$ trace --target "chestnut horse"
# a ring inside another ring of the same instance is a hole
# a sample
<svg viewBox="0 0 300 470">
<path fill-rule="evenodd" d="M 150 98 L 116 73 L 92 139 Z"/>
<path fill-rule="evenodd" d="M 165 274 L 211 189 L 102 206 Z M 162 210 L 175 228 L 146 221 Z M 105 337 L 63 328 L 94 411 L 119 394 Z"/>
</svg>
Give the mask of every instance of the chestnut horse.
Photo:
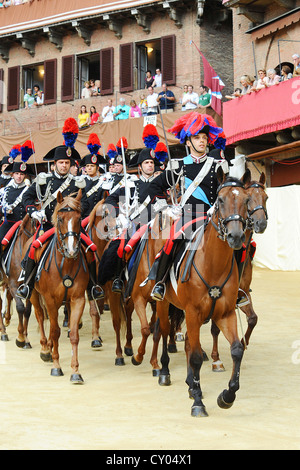
<svg viewBox="0 0 300 470">
<path fill-rule="evenodd" d="M 192 268 L 188 279 L 184 280 L 179 276 L 177 288 L 168 281 L 166 288 L 166 302 L 157 302 L 157 315 L 159 319 L 163 342 L 163 350 L 161 358 L 162 367 L 158 382 L 165 381 L 170 384 L 169 361 L 167 346 L 167 337 L 169 332 L 168 309 L 168 302 L 185 311 L 187 332 L 186 351 L 188 367 L 187 382 L 190 393 L 194 400 L 191 412 L 192 416 L 208 416 L 202 400 L 202 394 L 200 384 L 200 370 L 203 360 L 203 356 L 200 341 L 200 329 L 203 324 L 213 320 L 223 333 L 230 345 L 233 367 L 232 373 L 228 386 L 228 390 L 224 390 L 219 396 L 217 401 L 220 408 L 229 408 L 234 402 L 239 385 L 239 377 L 244 348 L 238 336 L 235 308 L 239 285 L 239 278 L 237 265 L 234 258 L 234 250 L 240 249 L 245 240 L 246 223 L 248 215 L 248 206 L 249 196 L 244 187 L 243 182 L 235 178 L 226 178 L 220 167 L 217 174 L 220 184 L 213 214 L 206 227 L 200 244 L 195 252 Z"/>
<path fill-rule="evenodd" d="M 86 256 L 81 245 L 81 189 L 76 197 L 68 196 L 64 198 L 59 191 L 57 198 L 57 204 L 52 217 L 52 221 L 55 227 L 53 242 L 53 251 L 49 258 L 48 270 L 42 269 L 31 296 L 31 301 L 35 309 L 36 316 L 40 329 L 41 357 L 44 358 L 52 354 L 53 366 L 50 374 L 57 377 L 63 375 L 59 360 L 59 345 L 60 329 L 58 321 L 58 310 L 64 303 L 68 303 L 70 307 L 70 339 L 72 350 L 71 369 L 72 367 L 71 382 L 77 384 L 83 383 L 83 379 L 79 371 L 78 353 L 79 333 L 79 326 L 85 304 L 85 293 L 89 279 Z M 50 323 L 49 339 L 47 340 L 44 329 L 44 303 Z M 41 251 L 37 248 L 35 256 L 40 259 Z"/>
<path fill-rule="evenodd" d="M 1 265 L 1 269 L 3 278 L 2 284 L 3 282 L 5 300 L 6 306 L 5 304 L 4 322 L 1 315 L 0 327 L 2 340 L 8 340 L 6 332 L 6 326 L 10 324 L 11 315 L 10 311 L 11 307 L 11 301 L 15 300 L 18 317 L 18 336 L 16 339 L 16 345 L 20 348 L 27 349 L 31 348 L 30 342 L 28 338 L 28 323 L 31 312 L 31 303 L 28 299 L 25 304 L 23 302 L 16 294 L 16 292 L 20 284 L 19 278 L 20 274 L 20 269 L 22 258 L 22 251 L 29 238 L 33 235 L 36 229 L 35 222 L 27 214 L 17 228 L 11 240 L 12 246 L 9 245 L 7 251 L 11 250 L 9 257 L 10 259 L 5 271 Z M 6 258 L 6 252 L 1 257 Z M 2 298 L 1 300 L 1 308 L 2 306 Z"/>
</svg>

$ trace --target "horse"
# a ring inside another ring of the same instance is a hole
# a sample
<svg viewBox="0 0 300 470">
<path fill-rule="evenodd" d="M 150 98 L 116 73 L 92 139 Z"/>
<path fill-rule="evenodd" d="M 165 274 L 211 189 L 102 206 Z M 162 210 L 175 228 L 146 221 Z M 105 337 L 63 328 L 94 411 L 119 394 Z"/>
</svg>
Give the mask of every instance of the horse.
<svg viewBox="0 0 300 470">
<path fill-rule="evenodd" d="M 241 343 L 246 347 L 248 346 L 251 335 L 257 323 L 258 317 L 254 310 L 250 290 L 253 269 L 252 262 L 253 257 L 251 243 L 253 232 L 258 233 L 263 233 L 267 226 L 268 217 L 266 205 L 268 196 L 265 191 L 265 174 L 261 173 L 259 181 L 255 181 L 251 180 L 251 174 L 248 169 L 243 177 L 245 188 L 250 197 L 248 205 L 248 215 L 249 213 L 246 235 L 244 261 L 242 265 L 242 270 L 240 277 L 239 294 L 246 298 L 246 303 L 237 306 L 246 314 L 247 320 L 247 329 Z M 218 349 L 218 336 L 220 331 L 216 325 L 212 322 L 211 328 L 211 332 L 213 339 L 213 347 L 211 355 L 213 360 L 212 369 L 217 372 L 225 370 L 223 363 L 220 359 Z"/>
<path fill-rule="evenodd" d="M 27 214 L 21 222 L 16 224 L 17 227 L 13 226 L 13 234 L 7 234 L 3 241 L 6 242 L 6 238 L 11 242 L 1 258 L 6 258 L 6 251 L 8 260 L 5 267 L 1 266 L 2 275 L 3 277 L 2 281 L 4 289 L 5 306 L 4 307 L 4 323 L 1 316 L 0 328 L 1 330 L 1 339 L 7 341 L 8 338 L 5 327 L 9 325 L 11 317 L 11 301 L 15 300 L 18 317 L 18 335 L 16 339 L 16 344 L 19 348 L 26 349 L 31 349 L 31 345 L 28 336 L 28 324 L 31 312 L 31 303 L 28 299 L 25 304 L 16 294 L 17 289 L 20 284 L 19 278 L 23 247 L 34 233 L 36 229 L 35 222 Z M 2 298 L 1 300 L 1 311 L 2 309 Z"/>
<path fill-rule="evenodd" d="M 228 408 L 233 405 L 239 386 L 240 369 L 243 356 L 244 348 L 238 336 L 235 308 L 239 284 L 238 268 L 234 258 L 234 251 L 240 249 L 245 240 L 246 223 L 248 215 L 248 208 L 249 196 L 245 189 L 242 181 L 231 177 L 226 177 L 221 168 L 217 168 L 217 176 L 220 184 L 213 213 L 206 226 L 200 244 L 195 250 L 191 269 L 188 279 L 178 278 L 177 287 L 167 281 L 165 300 L 157 303 L 157 310 L 163 342 L 161 361 L 162 366 L 159 378 L 159 383 L 170 384 L 169 358 L 167 348 L 167 337 L 169 333 L 168 308 L 168 302 L 185 311 L 187 335 L 186 344 L 186 353 L 188 368 L 186 382 L 189 388 L 190 395 L 194 400 L 191 411 L 192 417 L 201 417 L 208 416 L 205 406 L 202 401 L 202 393 L 200 383 L 200 371 L 203 361 L 203 356 L 200 341 L 200 327 L 212 319 L 229 342 L 233 364 L 232 374 L 228 386 L 218 397 L 217 402 L 221 408 Z M 189 254 L 184 254 L 185 261 Z"/>
<path fill-rule="evenodd" d="M 72 371 L 70 381 L 74 384 L 83 384 L 84 380 L 79 372 L 78 349 L 79 337 L 79 326 L 85 304 L 85 293 L 89 279 L 86 254 L 81 245 L 81 201 L 82 193 L 80 189 L 76 197 L 69 196 L 65 197 L 59 192 L 57 196 L 57 203 L 52 218 L 52 222 L 55 228 L 53 240 L 49 242 L 52 246 L 47 269 L 41 269 L 39 277 L 36 281 L 31 297 L 31 301 L 34 307 L 37 320 L 40 328 L 41 358 L 45 360 L 53 360 L 53 365 L 51 372 L 51 376 L 62 376 L 63 374 L 59 361 L 59 345 L 60 329 L 58 321 L 58 311 L 61 306 L 66 303 L 70 305 L 70 332 L 69 336 L 72 349 L 71 367 Z M 44 303 L 50 323 L 49 339 L 47 340 L 44 329 Z M 35 259 L 39 260 L 42 253 L 45 253 L 45 246 L 43 250 L 38 248 L 35 253 Z"/>
</svg>

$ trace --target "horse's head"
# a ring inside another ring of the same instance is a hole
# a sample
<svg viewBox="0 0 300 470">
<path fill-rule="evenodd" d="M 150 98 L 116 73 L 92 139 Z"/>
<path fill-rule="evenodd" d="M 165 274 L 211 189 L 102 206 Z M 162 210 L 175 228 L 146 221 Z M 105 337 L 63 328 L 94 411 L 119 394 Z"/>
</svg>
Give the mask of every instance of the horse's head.
<svg viewBox="0 0 300 470">
<path fill-rule="evenodd" d="M 265 191 L 265 175 L 263 172 L 261 175 L 259 181 L 251 181 L 251 174 L 249 170 L 247 170 L 243 177 L 245 188 L 250 197 L 248 207 L 248 225 L 250 229 L 254 229 L 255 233 L 263 233 L 267 226 L 268 214 L 267 216 L 266 202 L 268 197 Z"/>
<path fill-rule="evenodd" d="M 215 205 L 214 217 L 217 217 L 218 231 L 219 236 L 222 240 L 226 241 L 231 248 L 237 250 L 241 248 L 245 238 L 246 223 L 248 215 L 248 206 L 249 196 L 244 188 L 244 183 L 239 179 L 231 177 L 226 177 L 220 166 L 217 171 L 217 176 L 220 184 L 218 191 L 217 199 Z"/>
<path fill-rule="evenodd" d="M 68 196 L 64 198 L 60 192 L 57 194 L 57 204 L 52 217 L 52 222 L 56 228 L 58 247 L 61 254 L 66 258 L 75 258 L 78 256 L 80 248 L 81 215 L 81 201 L 82 193 L 80 189 L 76 197 Z"/>
</svg>

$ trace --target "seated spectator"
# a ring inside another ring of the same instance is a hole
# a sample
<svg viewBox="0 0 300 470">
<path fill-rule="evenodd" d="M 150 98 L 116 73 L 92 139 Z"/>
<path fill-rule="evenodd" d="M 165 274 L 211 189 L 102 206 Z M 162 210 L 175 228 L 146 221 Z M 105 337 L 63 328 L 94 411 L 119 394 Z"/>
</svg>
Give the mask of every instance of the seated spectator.
<svg viewBox="0 0 300 470">
<path fill-rule="evenodd" d="M 156 71 L 156 73 L 154 77 L 155 84 L 153 84 L 153 86 L 160 87 L 162 86 L 162 77 L 161 72 L 159 68 L 157 68 Z"/>
<path fill-rule="evenodd" d="M 184 105 L 186 110 L 194 109 L 198 107 L 199 99 L 199 97 L 197 93 L 193 91 L 193 87 L 192 85 L 188 85 L 188 90 L 186 94 L 184 96 L 182 101 L 182 105 Z"/>
<path fill-rule="evenodd" d="M 145 84 L 145 89 L 149 88 L 150 87 L 155 85 L 153 85 L 154 81 L 154 77 L 151 75 L 151 71 L 149 70 L 148 69 L 146 73 Z"/>
<path fill-rule="evenodd" d="M 267 84 L 268 88 L 270 86 L 276 85 L 280 83 L 280 78 L 278 74 L 277 76 L 275 69 L 268 69 L 267 71 L 267 75 L 268 81 L 267 79 Z"/>
<path fill-rule="evenodd" d="M 209 107 L 210 107 L 211 101 L 211 94 L 209 93 L 209 89 L 207 86 L 201 85 L 199 91 L 200 91 L 199 98 L 199 108 L 204 110 L 205 109 Z"/>
<path fill-rule="evenodd" d="M 174 111 L 175 97 L 172 91 L 168 90 L 167 85 L 168 84 L 164 83 L 162 85 L 162 90 L 163 91 L 158 94 L 157 101 L 160 107 L 161 112 L 164 113 L 168 112 L 172 112 Z"/>
<path fill-rule="evenodd" d="M 142 113 L 140 107 L 136 104 L 135 100 L 131 100 L 130 103 L 130 107 L 129 118 L 138 118 L 142 116 Z"/>
<path fill-rule="evenodd" d="M 185 109 L 185 105 L 182 104 L 183 102 L 184 97 L 185 95 L 188 91 L 188 86 L 186 85 L 184 85 L 183 89 L 183 93 L 182 97 L 180 101 L 181 102 L 182 106 L 181 110 L 182 109 L 183 112 Z"/>
<path fill-rule="evenodd" d="M 26 109 L 32 108 L 34 106 L 35 100 L 33 95 L 32 94 L 32 90 L 31 88 L 27 88 L 27 91 L 25 95 L 24 96 L 24 104 Z"/>
<path fill-rule="evenodd" d="M 148 89 L 149 94 L 148 95 L 146 99 L 147 101 L 147 116 L 157 114 L 157 99 L 158 95 L 156 92 L 155 94 L 153 88 L 151 85 Z"/>
<path fill-rule="evenodd" d="M 241 95 L 249 94 L 252 90 L 253 85 L 255 80 L 251 77 L 248 75 L 243 75 L 240 80 L 240 82 L 242 86 L 242 90 Z"/>
<path fill-rule="evenodd" d="M 80 109 L 80 113 L 78 116 L 78 125 L 80 129 L 82 129 L 88 127 L 89 123 L 89 113 L 88 113 L 85 105 L 82 105 Z"/>
<path fill-rule="evenodd" d="M 281 69 L 281 81 L 285 81 L 292 78 L 293 76 L 292 72 L 290 67 L 286 65 L 283 65 Z"/>
<path fill-rule="evenodd" d="M 297 54 L 293 54 L 292 57 L 294 65 L 294 70 L 293 75 L 295 76 L 300 75 L 300 56 Z"/>
<path fill-rule="evenodd" d="M 92 125 L 97 123 L 101 121 L 99 121 L 100 116 L 99 113 L 97 113 L 95 106 L 91 106 L 90 109 L 90 124 Z"/>
<path fill-rule="evenodd" d="M 102 116 L 103 122 L 110 122 L 114 120 L 114 114 L 115 108 L 112 103 L 112 99 L 108 99 L 107 104 L 108 102 L 107 106 L 104 107 L 102 111 Z"/>
<path fill-rule="evenodd" d="M 235 92 L 231 95 L 226 95 L 225 98 L 230 99 L 234 99 L 241 96 L 242 90 L 241 88 L 237 88 L 233 91 Z"/>
<path fill-rule="evenodd" d="M 42 91 L 40 89 L 37 93 L 37 94 L 34 105 L 36 106 L 40 106 L 44 104 L 44 95 Z"/>
<path fill-rule="evenodd" d="M 120 105 L 118 105 L 115 109 L 113 114 L 115 120 L 124 120 L 129 118 L 129 114 L 130 108 L 129 106 L 125 104 L 125 98 L 121 97 L 120 100 Z"/>
<path fill-rule="evenodd" d="M 139 106 L 141 110 L 142 114 L 142 116 L 146 116 L 147 114 L 147 101 L 144 94 L 141 94 L 140 97 L 140 101 Z"/>
<path fill-rule="evenodd" d="M 82 89 L 81 98 L 83 99 L 87 99 L 91 97 L 91 93 L 89 80 L 88 82 L 87 80 L 84 85 L 84 88 Z"/>
</svg>

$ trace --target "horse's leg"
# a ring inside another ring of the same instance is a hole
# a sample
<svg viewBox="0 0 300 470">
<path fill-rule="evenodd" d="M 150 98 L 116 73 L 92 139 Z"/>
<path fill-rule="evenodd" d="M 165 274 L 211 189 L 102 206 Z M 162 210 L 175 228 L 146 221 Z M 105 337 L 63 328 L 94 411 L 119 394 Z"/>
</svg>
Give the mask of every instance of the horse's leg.
<svg viewBox="0 0 300 470">
<path fill-rule="evenodd" d="M 18 335 L 16 339 L 16 343 L 17 347 L 24 349 L 25 349 L 25 343 L 26 345 L 24 330 L 24 322 L 23 317 L 24 319 L 25 306 L 23 302 L 20 298 L 16 296 L 15 298 L 17 314 L 18 314 Z"/>
<path fill-rule="evenodd" d="M 103 300 L 97 301 L 91 300 L 93 301 L 89 301 L 90 311 L 89 309 L 92 322 L 92 338 L 91 345 L 92 349 L 96 350 L 100 348 L 102 346 L 102 342 L 99 331 L 100 327 L 100 315 L 103 311 Z"/>
<path fill-rule="evenodd" d="M 31 313 L 32 304 L 31 304 L 30 300 L 27 300 L 25 304 L 25 306 L 23 318 L 24 333 L 25 341 L 25 349 L 31 349 L 31 345 L 29 340 L 28 337 L 28 328 L 29 320 Z"/>
<path fill-rule="evenodd" d="M 36 318 L 39 326 L 40 338 L 41 349 L 40 354 L 41 359 L 45 362 L 52 362 L 52 357 L 51 350 L 48 344 L 47 338 L 45 333 L 44 324 L 45 315 L 44 310 L 40 303 L 39 295 L 35 289 L 34 289 L 31 296 L 30 301 L 33 305 Z"/>
<path fill-rule="evenodd" d="M 250 294 L 251 293 L 247 293 L 250 303 L 247 305 L 239 307 L 246 315 L 247 317 L 248 326 L 243 339 L 242 337 L 242 343 L 244 347 L 248 345 L 250 337 L 257 323 L 258 319 L 258 317 L 253 308 L 252 300 Z"/>
<path fill-rule="evenodd" d="M 1 337 L 1 341 L 8 341 L 8 336 L 6 332 L 5 322 L 4 322 L 2 314 L 2 300 L 0 296 L 0 312 L 1 310 L 0 317 L 0 325 Z"/>
<path fill-rule="evenodd" d="M 236 392 L 238 391 L 239 387 L 240 368 L 242 359 L 243 358 L 244 348 L 241 342 L 238 337 L 237 330 L 237 324 L 235 311 L 233 310 L 229 315 L 225 316 L 221 319 L 216 322 L 218 327 L 219 327 L 230 344 L 232 360 L 233 360 L 233 368 L 231 377 L 228 386 L 228 390 L 225 389 L 219 396 L 217 402 L 220 407 L 226 409 L 231 407 L 236 397 Z"/>
<path fill-rule="evenodd" d="M 161 364 L 162 366 L 160 371 L 159 380 L 159 385 L 170 385 L 171 383 L 169 367 L 169 360 L 168 349 L 167 344 L 170 331 L 169 312 L 169 303 L 165 300 L 157 303 L 157 316 L 159 319 L 159 325 L 161 334 L 163 341 L 162 347 Z"/>
<path fill-rule="evenodd" d="M 3 303 L 1 307 L 1 311 L 4 316 L 4 318 L 5 326 L 9 326 L 11 319 L 11 305 L 12 297 L 8 288 L 6 286 L 3 291 Z"/>
<path fill-rule="evenodd" d="M 83 384 L 84 382 L 82 377 L 79 371 L 78 350 L 79 338 L 79 326 L 83 312 L 85 304 L 84 292 L 82 298 L 71 299 L 71 304 L 70 327 L 70 340 L 72 348 L 72 357 L 71 362 L 72 374 L 70 380 L 73 384 Z"/>
<path fill-rule="evenodd" d="M 50 322 L 50 328 L 48 344 L 52 350 L 52 354 L 53 366 L 51 370 L 51 376 L 62 376 L 63 374 L 59 361 L 59 344 L 60 332 L 61 332 L 58 321 L 58 310 L 53 302 L 47 298 L 46 302 L 46 306 Z"/>
<path fill-rule="evenodd" d="M 138 365 L 142 363 L 145 353 L 147 340 L 150 334 L 150 327 L 147 319 L 146 312 L 147 299 L 146 299 L 141 295 L 135 300 L 134 304 L 135 310 L 139 318 L 141 326 L 141 331 L 142 339 L 136 354 L 132 356 L 132 362 L 134 365 Z"/>
<path fill-rule="evenodd" d="M 220 331 L 220 330 L 217 326 L 213 320 L 211 323 L 211 333 L 213 340 L 213 346 L 211 354 L 211 356 L 213 360 L 212 367 L 212 371 L 215 372 L 221 372 L 225 371 L 224 363 L 220 360 L 218 348 L 218 339 Z"/>
<path fill-rule="evenodd" d="M 127 356 L 133 356 L 133 352 L 132 341 L 133 337 L 132 330 L 132 314 L 134 309 L 134 305 L 131 299 L 126 303 L 125 307 L 126 315 L 126 343 L 124 347 L 124 351 Z"/>
<path fill-rule="evenodd" d="M 168 352 L 171 353 L 175 353 L 177 352 L 176 339 L 175 340 L 177 329 L 177 328 L 176 307 L 170 304 L 169 314 L 170 320 L 170 330 L 168 346 Z"/>
<path fill-rule="evenodd" d="M 160 367 L 158 361 L 158 347 L 161 336 L 161 333 L 159 325 L 160 321 L 158 317 L 154 325 L 153 334 L 153 341 L 152 352 L 150 360 L 150 364 L 152 365 L 152 375 L 155 377 L 160 375 Z"/>
<path fill-rule="evenodd" d="M 110 307 L 112 316 L 113 327 L 115 332 L 116 338 L 116 352 L 115 365 L 121 366 L 125 365 L 121 343 L 120 335 L 121 329 L 121 325 L 123 317 L 123 311 L 121 305 L 121 298 L 120 294 L 116 294 L 110 291 L 109 294 Z"/>
</svg>

